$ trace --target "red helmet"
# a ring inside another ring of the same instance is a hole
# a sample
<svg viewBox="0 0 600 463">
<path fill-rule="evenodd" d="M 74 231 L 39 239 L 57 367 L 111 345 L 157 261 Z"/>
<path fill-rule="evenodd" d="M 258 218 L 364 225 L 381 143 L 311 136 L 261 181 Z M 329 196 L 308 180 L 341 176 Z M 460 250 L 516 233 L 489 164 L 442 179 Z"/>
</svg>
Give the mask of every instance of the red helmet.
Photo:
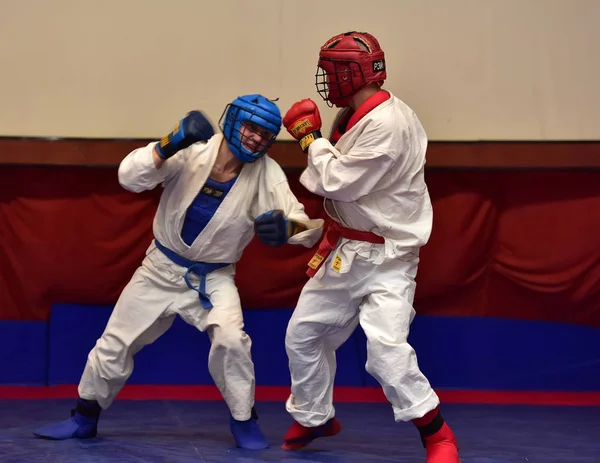
<svg viewBox="0 0 600 463">
<path fill-rule="evenodd" d="M 338 35 L 330 39 L 321 47 L 315 83 L 319 94 L 330 106 L 345 107 L 353 95 L 371 83 L 382 85 L 386 78 L 385 57 L 377 39 L 368 33 L 353 31 Z"/>
</svg>

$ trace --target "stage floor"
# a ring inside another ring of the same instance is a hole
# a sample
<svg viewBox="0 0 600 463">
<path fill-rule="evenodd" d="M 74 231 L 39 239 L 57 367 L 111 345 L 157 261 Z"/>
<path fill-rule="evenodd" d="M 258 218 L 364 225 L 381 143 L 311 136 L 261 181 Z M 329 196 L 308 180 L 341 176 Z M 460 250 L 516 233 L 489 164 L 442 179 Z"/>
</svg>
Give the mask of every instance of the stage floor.
<svg viewBox="0 0 600 463">
<path fill-rule="evenodd" d="M 416 463 L 425 461 L 425 454 L 416 430 L 411 423 L 394 423 L 390 406 L 384 403 L 341 403 L 336 406 L 338 417 L 344 428 L 341 434 L 332 438 L 318 439 L 302 451 L 289 452 L 281 450 L 282 437 L 292 421 L 281 402 L 258 402 L 257 407 L 262 428 L 273 445 L 265 451 L 249 451 L 236 448 L 229 432 L 228 411 L 222 401 L 174 401 L 164 400 L 146 401 L 118 400 L 101 417 L 98 438 L 89 440 L 47 441 L 35 438 L 31 431 L 42 425 L 67 418 L 75 400 L 47 400 L 0 400 L 0 463 L 34 463 L 173 462 L 242 463 L 265 462 L 334 462 L 338 463 L 395 462 Z M 504 405 L 446 404 L 440 409 L 458 438 L 462 463 L 600 463 L 600 407 L 586 406 Z"/>
</svg>

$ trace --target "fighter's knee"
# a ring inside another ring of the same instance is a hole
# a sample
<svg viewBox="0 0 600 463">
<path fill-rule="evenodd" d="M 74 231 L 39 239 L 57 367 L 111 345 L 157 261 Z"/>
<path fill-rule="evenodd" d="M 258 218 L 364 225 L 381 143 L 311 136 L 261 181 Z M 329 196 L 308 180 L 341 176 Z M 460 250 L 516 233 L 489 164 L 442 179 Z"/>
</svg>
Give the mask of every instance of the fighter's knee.
<svg viewBox="0 0 600 463">
<path fill-rule="evenodd" d="M 296 326 L 298 326 L 291 321 L 290 322 L 286 330 L 285 339 L 285 344 L 286 348 L 291 348 L 295 346 L 298 340 L 297 330 Z"/>
<path fill-rule="evenodd" d="M 245 350 L 251 341 L 249 337 L 244 330 L 231 328 L 215 327 L 212 333 L 212 343 L 213 349 L 222 350 Z"/>
<path fill-rule="evenodd" d="M 313 349 L 314 346 L 318 338 L 313 327 L 309 324 L 304 322 L 297 322 L 292 320 L 287 326 L 285 340 L 285 347 L 289 354 Z"/>
</svg>

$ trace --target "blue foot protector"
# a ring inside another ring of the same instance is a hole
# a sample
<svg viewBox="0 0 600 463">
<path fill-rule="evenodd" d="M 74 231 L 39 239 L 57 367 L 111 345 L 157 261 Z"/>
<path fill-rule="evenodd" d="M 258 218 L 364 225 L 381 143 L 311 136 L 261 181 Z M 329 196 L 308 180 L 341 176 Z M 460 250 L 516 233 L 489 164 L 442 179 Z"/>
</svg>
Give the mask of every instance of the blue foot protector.
<svg viewBox="0 0 600 463">
<path fill-rule="evenodd" d="M 269 443 L 266 437 L 263 433 L 258 423 L 258 415 L 253 407 L 251 418 L 246 421 L 241 421 L 235 420 L 232 416 L 230 419 L 230 428 L 233 436 L 238 447 L 251 450 L 257 450 L 269 448 Z"/>
<path fill-rule="evenodd" d="M 46 425 L 32 432 L 37 438 L 56 440 L 63 440 L 73 438 L 83 439 L 96 437 L 98 420 L 101 410 L 100 406 L 94 401 L 87 401 L 80 398 L 77 402 L 76 409 L 72 411 L 72 417 L 62 422 Z"/>
</svg>

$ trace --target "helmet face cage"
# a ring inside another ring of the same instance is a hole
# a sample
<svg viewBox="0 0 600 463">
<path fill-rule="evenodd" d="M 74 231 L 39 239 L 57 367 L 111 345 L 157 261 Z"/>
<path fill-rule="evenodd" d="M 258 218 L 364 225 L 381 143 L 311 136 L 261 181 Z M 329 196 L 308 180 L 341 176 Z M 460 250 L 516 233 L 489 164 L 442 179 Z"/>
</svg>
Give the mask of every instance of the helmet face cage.
<svg viewBox="0 0 600 463">
<path fill-rule="evenodd" d="M 234 155 L 244 162 L 252 162 L 263 156 L 274 142 L 278 134 L 268 129 L 274 128 L 273 123 L 256 113 L 239 106 L 232 103 L 227 105 L 219 121 L 225 138 Z"/>
<path fill-rule="evenodd" d="M 276 135 L 269 131 L 250 119 L 241 123 L 239 128 L 236 133 L 236 137 L 239 137 L 242 147 L 258 157 L 263 156 L 276 139 Z"/>
<path fill-rule="evenodd" d="M 320 58 L 315 76 L 315 84 L 317 91 L 323 100 L 331 107 L 335 104 L 344 106 L 351 97 L 365 85 L 365 77 L 362 69 L 359 63 L 355 61 L 348 61 Z"/>
<path fill-rule="evenodd" d="M 338 35 L 330 39 L 321 47 L 315 80 L 317 91 L 329 106 L 335 105 L 339 107 L 347 106 L 351 98 L 363 88 L 372 83 L 382 84 L 386 77 L 384 53 L 381 49 L 377 40 L 369 33 L 352 31 Z"/>
</svg>

